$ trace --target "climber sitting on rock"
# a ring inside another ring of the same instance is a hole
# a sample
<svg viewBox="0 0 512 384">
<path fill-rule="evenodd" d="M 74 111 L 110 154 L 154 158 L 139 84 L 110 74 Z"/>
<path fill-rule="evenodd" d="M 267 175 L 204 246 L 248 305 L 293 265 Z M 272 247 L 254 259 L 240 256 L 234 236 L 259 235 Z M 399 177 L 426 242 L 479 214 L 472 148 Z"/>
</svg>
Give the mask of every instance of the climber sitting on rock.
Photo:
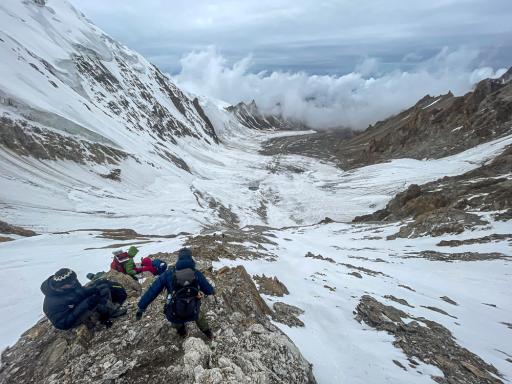
<svg viewBox="0 0 512 384">
<path fill-rule="evenodd" d="M 78 326 L 93 318 L 93 314 L 98 314 L 100 322 L 109 328 L 112 324 L 111 319 L 126 314 L 126 308 L 121 308 L 119 303 L 114 303 L 111 298 L 110 284 L 98 282 L 89 287 L 82 286 L 78 280 L 75 272 L 66 268 L 62 268 L 42 283 L 41 290 L 45 296 L 43 307 L 43 311 L 53 325 L 58 329 L 63 330 L 67 330 Z"/>
<path fill-rule="evenodd" d="M 213 334 L 209 326 L 204 313 L 201 309 L 201 299 L 206 295 L 214 295 L 214 289 L 202 273 L 196 270 L 191 250 L 187 248 L 182 248 L 179 252 L 177 261 L 175 267 L 169 269 L 157 278 L 141 298 L 138 304 L 138 310 L 136 314 L 137 321 L 141 319 L 144 312 L 149 305 L 160 293 L 166 287 L 168 294 L 164 311 L 166 317 L 176 329 L 178 334 L 183 337 L 187 336 L 186 322 L 195 321 L 200 330 L 210 339 L 213 339 Z"/>
<path fill-rule="evenodd" d="M 136 265 L 135 266 L 134 258 L 138 252 L 138 248 L 134 246 L 131 246 L 126 253 L 122 250 L 118 250 L 113 252 L 114 257 L 111 264 L 111 269 L 123 273 L 130 275 L 132 278 L 137 279 L 136 274 L 138 273 L 135 269 Z"/>
<path fill-rule="evenodd" d="M 149 272 L 156 276 L 164 273 L 167 269 L 167 264 L 163 261 L 159 259 L 152 259 L 148 257 L 141 258 L 140 268 L 138 265 L 134 268 L 137 273 Z"/>
</svg>

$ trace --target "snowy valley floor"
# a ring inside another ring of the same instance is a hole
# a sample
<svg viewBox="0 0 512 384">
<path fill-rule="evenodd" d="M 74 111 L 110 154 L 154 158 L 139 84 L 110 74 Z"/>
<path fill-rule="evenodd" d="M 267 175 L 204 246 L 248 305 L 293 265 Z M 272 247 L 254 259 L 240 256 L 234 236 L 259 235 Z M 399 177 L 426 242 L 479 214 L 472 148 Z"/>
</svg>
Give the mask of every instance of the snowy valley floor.
<svg viewBox="0 0 512 384">
<path fill-rule="evenodd" d="M 278 323 L 313 364 L 318 383 L 414 383 L 433 382 L 430 375 L 442 375 L 436 367 L 421 364 L 412 370 L 403 351 L 392 346 L 393 337 L 354 320 L 354 311 L 364 293 L 415 316 L 436 321 L 450 330 L 458 343 L 497 368 L 507 381 L 512 380 L 512 301 L 510 297 L 512 266 L 510 259 L 447 262 L 415 257 L 420 251 L 431 250 L 450 253 L 467 252 L 512 254 L 511 239 L 456 247 L 437 246 L 441 240 L 475 238 L 493 234 L 511 234 L 510 223 L 489 220 L 491 224 L 460 235 L 411 239 L 386 240 L 386 236 L 397 233 L 398 225 L 356 225 L 344 223 L 356 215 L 368 213 L 382 207 L 396 193 L 412 183 L 421 183 L 447 175 L 455 175 L 476 167 L 512 141 L 510 136 L 445 159 L 427 161 L 399 160 L 346 172 L 319 161 L 298 156 L 263 156 L 256 153 L 261 137 L 255 134 L 251 141 L 235 137 L 229 145 L 193 158 L 194 175 L 164 176 L 164 171 L 143 177 L 144 187 L 140 189 L 137 171 L 128 166 L 122 169 L 127 181 L 120 184 L 100 178 L 87 177 L 79 167 L 68 164 L 53 164 L 54 169 L 72 167 L 65 174 L 83 175 L 75 180 L 63 178 L 58 181 L 65 186 L 48 188 L 49 165 L 40 164 L 46 173 L 20 177 L 19 168 L 14 168 L 11 175 L 2 175 L 3 197 L 13 223 L 28 225 L 44 234 L 0 244 L 4 272 L 0 287 L 5 294 L 0 297 L 1 314 L 0 349 L 10 345 L 41 316 L 42 296 L 38 287 L 46 277 L 62 266 L 74 268 L 83 282 L 86 273 L 108 269 L 112 247 L 134 243 L 97 237 L 100 231 L 71 231 L 80 228 L 131 228 L 142 234 L 177 234 L 182 231 L 198 234 L 203 228 L 214 228 L 219 216 L 218 206 L 208 204 L 194 193 L 213 198 L 238 216 L 242 229 L 248 225 L 269 225 L 266 234 L 275 244 L 262 243 L 258 251 L 269 256 L 263 259 L 221 260 L 214 267 L 243 264 L 251 275 L 277 276 L 291 293 L 278 300 L 298 307 L 306 311 L 300 318 L 306 326 L 291 328 Z M 185 234 L 172 238 L 150 237 L 139 244 L 142 256 L 162 251 L 174 251 L 187 241 Z M 14 191 L 22 186 L 44 198 L 38 207 L 13 200 Z M 338 221 L 330 224 L 314 224 L 326 216 Z M 392 296 L 408 301 L 409 307 L 388 298 Z M 3 158 L 4 170 L 15 160 Z M 93 211 L 113 211 L 113 215 L 97 214 Z M 246 242 L 241 244 L 250 249 L 257 244 Z M 264 201 L 263 215 L 256 213 Z M 447 297 L 458 304 L 451 304 L 440 297 Z M 266 296 L 269 305 L 277 298 Z M 309 252 L 319 257 L 304 257 Z M 404 370 L 392 360 L 402 363 Z"/>
</svg>

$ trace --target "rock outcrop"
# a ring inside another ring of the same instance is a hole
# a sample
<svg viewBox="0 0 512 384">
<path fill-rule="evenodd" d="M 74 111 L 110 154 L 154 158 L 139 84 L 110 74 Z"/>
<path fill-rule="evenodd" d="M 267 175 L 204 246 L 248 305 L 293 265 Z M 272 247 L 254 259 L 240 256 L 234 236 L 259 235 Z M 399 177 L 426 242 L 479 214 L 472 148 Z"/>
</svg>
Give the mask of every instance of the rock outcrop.
<svg viewBox="0 0 512 384">
<path fill-rule="evenodd" d="M 480 212 L 493 212 L 495 219 L 506 221 L 512 217 L 506 213 L 512 210 L 512 179 L 510 173 L 512 166 L 512 146 L 508 146 L 503 152 L 491 161 L 473 170 L 458 176 L 447 177 L 419 186 L 414 184 L 409 186 L 407 190 L 399 193 L 387 204 L 385 208 L 368 215 L 358 216 L 352 221 L 357 223 L 361 222 L 384 221 L 389 222 L 410 219 L 414 220 L 401 228 L 398 233 L 388 238 L 405 237 L 415 237 L 429 235 L 437 236 L 447 233 L 460 233 L 476 225 L 484 225 L 488 223 L 476 214 Z"/>
<path fill-rule="evenodd" d="M 433 321 L 423 318 L 417 318 L 391 306 L 386 306 L 370 296 L 364 294 L 355 310 L 356 320 L 361 321 L 378 330 L 385 331 L 395 337 L 394 346 L 402 349 L 409 359 L 411 369 L 415 369 L 418 364 L 414 359 L 418 359 L 425 363 L 437 366 L 443 373 L 445 377 L 433 377 L 434 382 L 446 384 L 494 384 L 503 383 L 500 379 L 500 374 L 494 366 L 487 363 L 473 353 L 457 344 L 450 331 L 443 326 Z"/>
<path fill-rule="evenodd" d="M 129 309 L 128 315 L 115 320 L 114 324 L 109 330 L 97 325 L 88 327 L 84 325 L 69 331 L 59 331 L 53 328 L 47 319 L 43 319 L 25 333 L 15 345 L 3 351 L 0 372 L 0 382 L 8 384 L 15 383 L 61 384 L 102 383 L 128 384 L 174 383 L 222 384 L 227 383 L 298 383 L 311 384 L 315 383 L 311 367 L 288 337 L 272 324 L 268 317 L 272 312 L 259 295 L 253 282 L 243 267 L 227 268 L 214 272 L 208 266 L 209 260 L 200 260 L 200 266 L 208 268 L 204 273 L 216 285 L 217 298 L 206 298 L 202 306 L 217 338 L 212 342 L 208 342 L 194 325 L 189 326 L 191 333 L 189 338 L 182 340 L 161 313 L 166 296 L 161 295 L 151 304 L 141 321 L 135 321 L 134 315 L 138 294 L 133 285 L 139 285 L 129 277 L 110 271 L 108 277 L 130 287 L 127 305 Z M 176 255 L 159 253 L 158 257 L 172 263 Z M 151 281 L 151 277 L 142 284 L 147 287 Z M 130 284 L 123 277 L 132 280 Z"/>
<path fill-rule="evenodd" d="M 9 234 L 21 236 L 25 237 L 29 237 L 37 235 L 37 233 L 31 230 L 26 229 L 18 226 L 11 225 L 3 221 L 0 221 L 0 234 Z"/>
</svg>

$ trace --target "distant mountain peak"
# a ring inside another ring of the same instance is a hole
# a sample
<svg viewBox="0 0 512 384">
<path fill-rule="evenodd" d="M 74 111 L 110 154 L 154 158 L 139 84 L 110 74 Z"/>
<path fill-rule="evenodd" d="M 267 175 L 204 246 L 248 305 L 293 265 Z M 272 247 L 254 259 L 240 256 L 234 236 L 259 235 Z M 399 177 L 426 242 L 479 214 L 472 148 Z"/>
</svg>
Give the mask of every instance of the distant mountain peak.
<svg viewBox="0 0 512 384">
<path fill-rule="evenodd" d="M 250 103 L 240 102 L 236 105 L 227 107 L 226 110 L 232 113 L 241 124 L 251 129 L 264 130 L 308 130 L 312 129 L 304 123 L 297 120 L 285 118 L 280 114 L 269 114 L 262 111 L 259 107 L 254 99 Z"/>
</svg>

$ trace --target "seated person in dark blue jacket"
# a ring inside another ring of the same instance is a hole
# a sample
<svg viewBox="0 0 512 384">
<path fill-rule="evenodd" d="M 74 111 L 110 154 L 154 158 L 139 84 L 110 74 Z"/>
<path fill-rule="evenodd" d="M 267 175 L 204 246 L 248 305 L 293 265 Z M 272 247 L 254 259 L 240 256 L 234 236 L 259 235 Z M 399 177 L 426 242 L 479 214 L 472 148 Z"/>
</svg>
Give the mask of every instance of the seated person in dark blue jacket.
<svg viewBox="0 0 512 384">
<path fill-rule="evenodd" d="M 99 282 L 88 287 L 83 287 L 78 280 L 75 272 L 66 268 L 62 268 L 42 283 L 41 290 L 45 296 L 43 307 L 43 311 L 50 321 L 57 329 L 66 330 L 73 328 L 85 322 L 94 312 L 98 312 L 100 322 L 108 327 L 112 325 L 111 318 L 117 317 L 125 314 L 127 309 L 118 307 L 122 303 L 113 303 L 111 298 L 110 287 L 111 282 L 107 281 Z"/>
<path fill-rule="evenodd" d="M 213 339 L 213 334 L 210 328 L 203 311 L 201 311 L 201 299 L 206 295 L 213 295 L 215 290 L 201 272 L 196 270 L 191 250 L 187 248 L 183 248 L 179 252 L 177 263 L 174 268 L 170 268 L 156 279 L 150 287 L 141 298 L 138 304 L 138 310 L 136 314 L 137 320 L 140 320 L 144 312 L 151 302 L 166 288 L 168 294 L 164 311 L 166 317 L 172 324 L 176 328 L 179 335 L 184 337 L 187 335 L 186 322 L 195 321 L 198 327 L 209 339 Z"/>
</svg>

